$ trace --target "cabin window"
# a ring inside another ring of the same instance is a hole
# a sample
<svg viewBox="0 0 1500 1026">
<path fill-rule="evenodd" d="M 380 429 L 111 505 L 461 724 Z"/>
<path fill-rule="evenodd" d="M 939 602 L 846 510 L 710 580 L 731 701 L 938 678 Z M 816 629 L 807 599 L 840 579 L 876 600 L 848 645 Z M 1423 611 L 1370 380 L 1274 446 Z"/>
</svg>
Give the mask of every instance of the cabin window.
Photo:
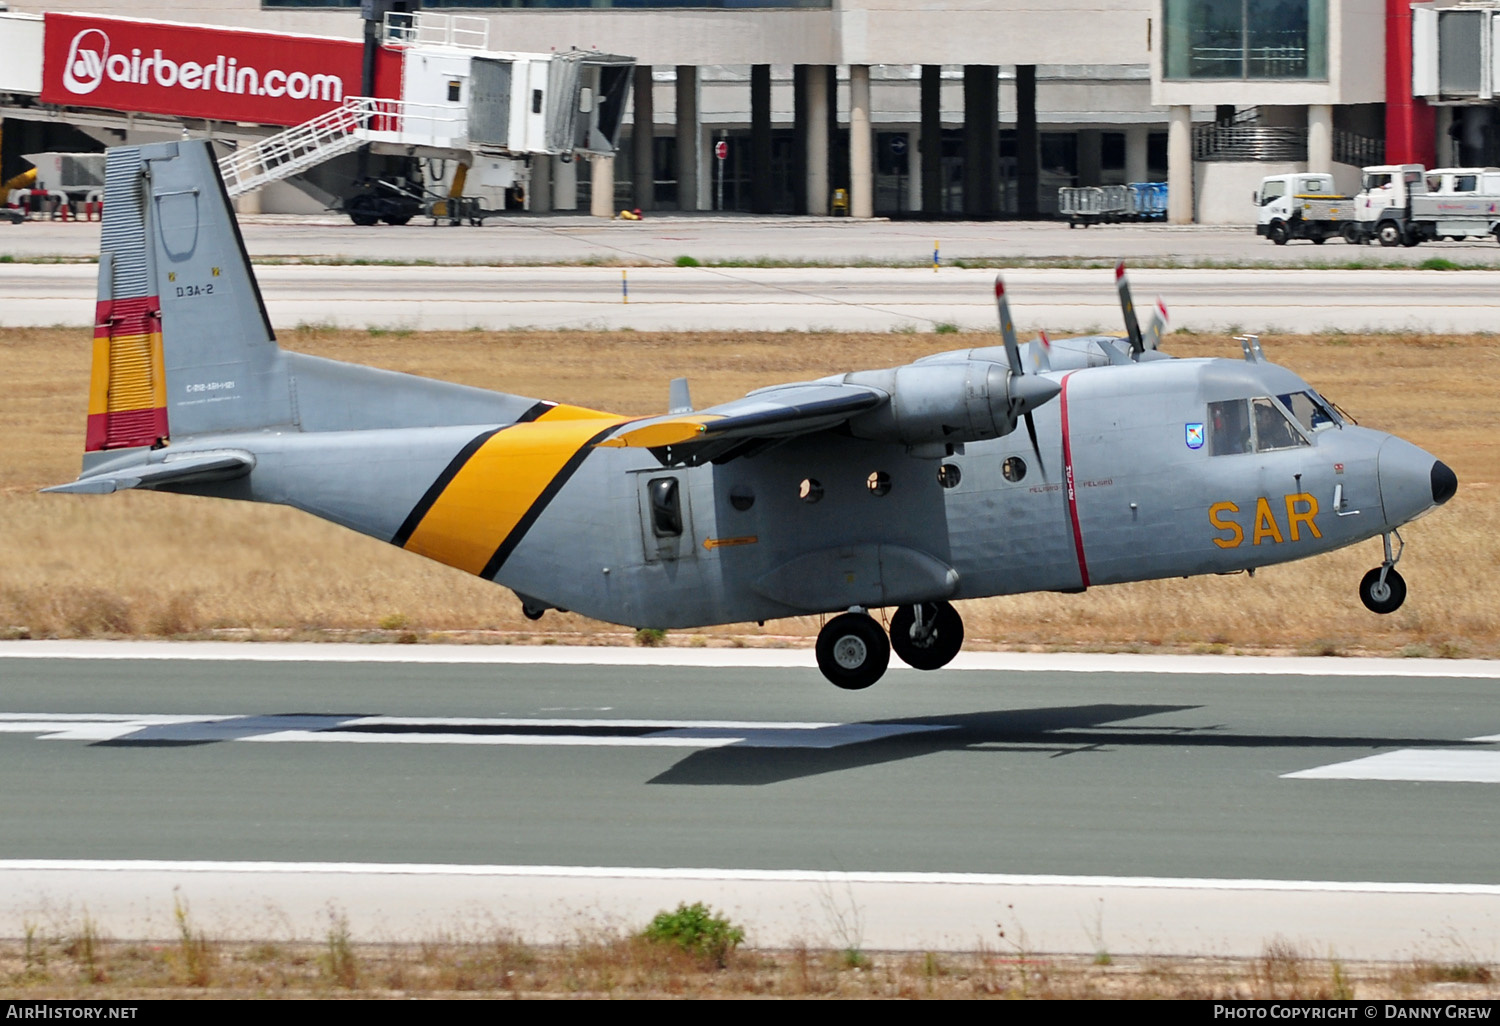
<svg viewBox="0 0 1500 1026">
<path fill-rule="evenodd" d="M 1013 483 L 1021 481 L 1025 477 L 1027 469 L 1025 462 L 1019 456 L 1011 456 L 1002 461 L 1002 474 L 1005 480 Z"/>
<path fill-rule="evenodd" d="M 1477 190 L 1477 176 L 1473 175 L 1459 175 L 1454 178 L 1453 192 L 1472 192 Z"/>
<path fill-rule="evenodd" d="M 819 502 L 824 495 L 824 489 L 820 482 L 811 478 L 806 478 L 799 483 L 799 498 L 804 502 L 811 504 Z"/>
<path fill-rule="evenodd" d="M 938 471 L 938 481 L 942 487 L 951 489 L 958 485 L 962 476 L 959 467 L 953 464 L 943 464 Z"/>
<path fill-rule="evenodd" d="M 678 479 L 674 477 L 652 479 L 648 484 L 648 493 L 650 501 L 652 528 L 656 537 L 661 538 L 682 536 L 683 524 Z"/>
<path fill-rule="evenodd" d="M 881 471 L 874 471 L 867 477 L 867 487 L 870 493 L 877 497 L 883 497 L 891 491 L 891 479 L 888 473 Z"/>
<path fill-rule="evenodd" d="M 1263 206 L 1285 195 L 1286 189 L 1286 184 L 1282 181 L 1268 181 L 1263 184 L 1262 193 L 1260 203 Z"/>
<path fill-rule="evenodd" d="M 755 501 L 755 495 L 750 486 L 743 484 L 736 484 L 730 489 L 728 497 L 731 506 L 736 510 L 742 512 L 748 511 L 753 505 Z"/>
</svg>

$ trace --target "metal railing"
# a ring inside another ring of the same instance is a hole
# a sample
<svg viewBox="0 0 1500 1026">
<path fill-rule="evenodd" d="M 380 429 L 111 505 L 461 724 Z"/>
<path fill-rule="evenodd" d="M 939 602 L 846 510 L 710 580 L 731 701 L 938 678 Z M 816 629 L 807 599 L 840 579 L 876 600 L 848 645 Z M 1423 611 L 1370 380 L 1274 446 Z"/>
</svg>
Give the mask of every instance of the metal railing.
<svg viewBox="0 0 1500 1026">
<path fill-rule="evenodd" d="M 385 37 L 387 41 L 408 45 L 447 46 L 484 50 L 488 50 L 489 21 L 480 17 L 441 14 L 433 12 L 387 12 L 385 19 Z"/>
<path fill-rule="evenodd" d="M 1368 137 L 1345 131 L 1335 130 L 1332 137 L 1333 161 L 1360 167 L 1385 164 L 1385 140 Z"/>
<path fill-rule="evenodd" d="M 1193 131 L 1193 154 L 1196 161 L 1305 161 L 1307 157 L 1307 129 L 1276 127 L 1248 124 L 1244 125 L 1208 125 L 1196 126 Z"/>
<path fill-rule="evenodd" d="M 466 145 L 460 118 L 450 107 L 411 103 L 385 98 L 347 97 L 341 106 L 252 145 L 241 147 L 221 160 L 218 166 L 230 198 L 297 174 L 371 141 L 453 148 Z"/>
</svg>

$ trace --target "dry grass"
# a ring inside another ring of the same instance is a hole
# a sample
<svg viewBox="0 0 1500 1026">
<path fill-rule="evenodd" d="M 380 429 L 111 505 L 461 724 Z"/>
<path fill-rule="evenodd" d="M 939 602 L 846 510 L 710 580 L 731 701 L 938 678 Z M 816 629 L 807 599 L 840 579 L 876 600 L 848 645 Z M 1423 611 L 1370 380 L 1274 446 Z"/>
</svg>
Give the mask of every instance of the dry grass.
<svg viewBox="0 0 1500 1026">
<path fill-rule="evenodd" d="M 504 932 L 477 938 L 442 936 L 414 944 L 352 943 L 334 928 L 321 944 L 307 941 L 232 943 L 185 935 L 179 943 L 109 940 L 86 921 L 60 930 L 34 929 L 25 939 L 0 943 L 0 1000 L 120 1000 L 193 997 L 239 998 L 622 997 L 764 998 L 1295 999 L 1367 1000 L 1384 999 L 1496 1000 L 1500 985 L 1489 967 L 1479 963 L 1418 960 L 1395 963 L 1354 963 L 1307 955 L 1284 941 L 1272 941 L 1258 959 L 1057 956 L 1010 950 L 960 953 L 740 949 L 720 967 L 676 949 L 623 934 L 586 938 L 558 947 L 536 947 Z"/>
<path fill-rule="evenodd" d="M 571 615 L 550 614 L 541 626 L 525 621 L 509 592 L 290 510 L 150 493 L 87 497 L 37 495 L 37 487 L 72 479 L 79 466 L 86 393 L 88 337 L 79 331 L 0 329 L 0 425 L 6 441 L 0 472 L 0 518 L 8 544 L 0 549 L 0 636 L 64 637 L 161 636 L 367 637 L 398 642 L 454 637 L 492 641 L 589 641 L 631 644 L 632 633 Z M 1370 427 L 1396 431 L 1449 462 L 1460 478 L 1460 493 L 1448 506 L 1411 528 L 1402 571 L 1412 589 L 1406 607 L 1389 618 L 1367 614 L 1354 595 L 1359 576 L 1380 560 L 1376 543 L 1244 577 L 1180 580 L 1101 588 L 1080 596 L 1034 595 L 969 602 L 963 609 L 972 646 L 1459 656 L 1500 656 L 1500 502 L 1494 490 L 1500 456 L 1491 436 L 1500 418 L 1500 344 L 1492 337 L 1363 336 L 1265 337 L 1270 358 L 1296 370 Z M 281 338 L 286 348 L 627 413 L 663 410 L 669 378 L 688 373 L 699 406 L 731 398 L 757 386 L 848 369 L 896 365 L 944 345 L 930 335 L 761 333 L 691 334 L 510 332 L 390 333 L 296 329 Z M 739 627 L 671 634 L 671 644 L 800 644 L 817 632 L 816 617 Z M 1167 345 L 1176 356 L 1234 355 L 1239 346 L 1225 338 L 1177 335 Z M 994 344 L 999 339 L 967 334 L 951 346 Z"/>
</svg>

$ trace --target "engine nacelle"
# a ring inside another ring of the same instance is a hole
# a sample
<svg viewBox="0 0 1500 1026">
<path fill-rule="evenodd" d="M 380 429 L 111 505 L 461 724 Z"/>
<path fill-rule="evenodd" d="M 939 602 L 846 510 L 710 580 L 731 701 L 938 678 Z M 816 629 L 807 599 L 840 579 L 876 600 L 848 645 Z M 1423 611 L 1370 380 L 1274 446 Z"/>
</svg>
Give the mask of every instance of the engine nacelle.
<svg viewBox="0 0 1500 1026">
<path fill-rule="evenodd" d="M 969 360 L 946 363 L 912 364 L 885 370 L 849 373 L 836 380 L 880 389 L 890 394 L 890 401 L 849 421 L 850 430 L 856 437 L 916 446 L 938 443 L 961 443 L 996 438 L 1014 430 L 1021 415 L 1051 399 L 1060 390 L 1057 382 L 1038 375 L 1013 376 L 1008 366 L 990 361 Z"/>
</svg>

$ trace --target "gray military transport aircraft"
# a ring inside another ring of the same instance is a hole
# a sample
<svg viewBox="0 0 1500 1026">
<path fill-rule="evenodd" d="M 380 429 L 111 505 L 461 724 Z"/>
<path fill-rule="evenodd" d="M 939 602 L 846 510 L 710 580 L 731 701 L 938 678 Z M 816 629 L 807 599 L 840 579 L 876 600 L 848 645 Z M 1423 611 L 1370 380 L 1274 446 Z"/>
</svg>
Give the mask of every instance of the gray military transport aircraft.
<svg viewBox="0 0 1500 1026">
<path fill-rule="evenodd" d="M 815 645 L 819 667 L 840 688 L 866 688 L 884 674 L 891 650 L 914 668 L 939 669 L 960 651 L 964 626 L 951 600 L 1036 591 L 1078 592 L 1099 584 L 1251 570 L 1382 537 L 1385 557 L 1358 587 L 1366 607 L 1387 614 L 1404 601 L 1398 528 L 1451 498 L 1458 482 L 1446 464 L 1396 436 L 1356 426 L 1295 373 L 1267 362 L 1253 337 L 1242 340 L 1244 359 L 1174 359 L 1159 351 L 1162 319 L 1140 330 L 1122 270 L 1116 270 L 1127 333 L 1017 344 L 1002 283 L 995 283 L 1004 345 L 935 354 L 898 368 L 860 371 L 757 390 L 736 401 L 694 411 L 684 381 L 673 382 L 666 416 L 632 418 L 286 352 L 278 348 L 208 144 L 186 141 L 109 150 L 83 475 L 50 491 L 104 493 L 135 487 L 289 505 L 513 589 L 532 619 L 551 607 L 633 627 L 678 628 L 832 612 Z M 888 634 L 867 610 L 894 606 Z"/>
</svg>

